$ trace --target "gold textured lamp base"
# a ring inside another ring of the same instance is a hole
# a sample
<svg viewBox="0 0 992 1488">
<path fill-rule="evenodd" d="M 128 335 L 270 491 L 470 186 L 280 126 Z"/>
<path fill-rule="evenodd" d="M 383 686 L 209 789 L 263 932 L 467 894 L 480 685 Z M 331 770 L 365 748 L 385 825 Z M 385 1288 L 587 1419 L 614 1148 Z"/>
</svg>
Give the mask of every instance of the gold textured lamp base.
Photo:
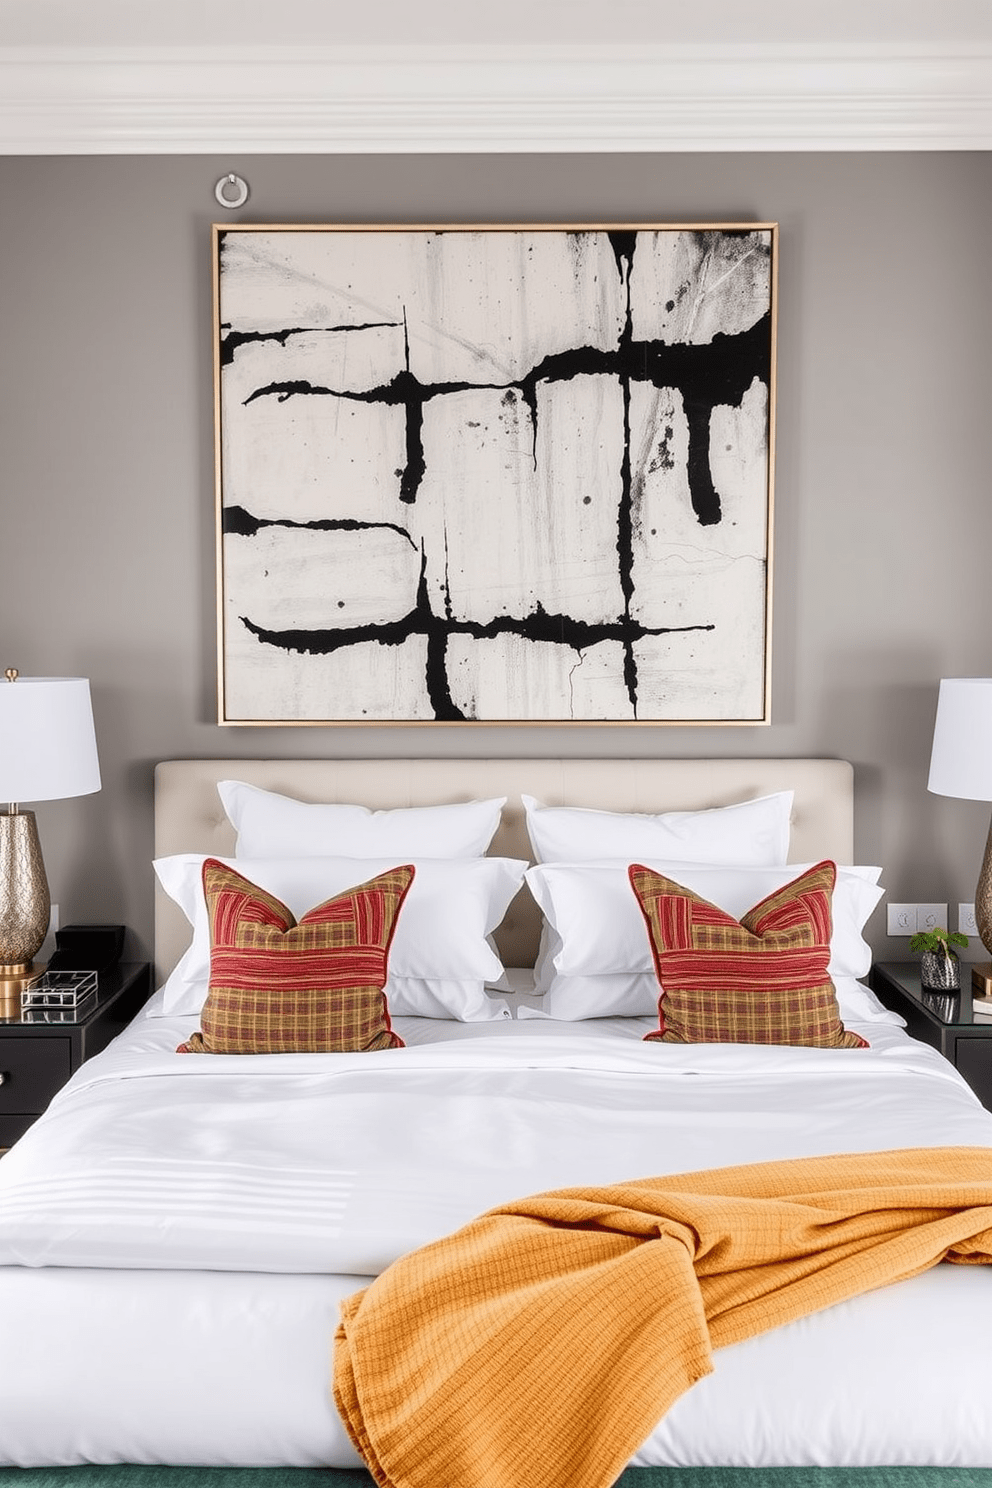
<svg viewBox="0 0 992 1488">
<path fill-rule="evenodd" d="M 46 935 L 50 918 L 50 895 L 33 811 L 0 811 L 0 978 L 5 970 L 13 976 L 28 970 Z"/>
<path fill-rule="evenodd" d="M 990 826 L 975 896 L 975 921 L 981 942 L 986 950 L 992 955 L 992 821 Z M 972 969 L 972 988 L 975 995 L 992 998 L 992 962 L 975 963 Z"/>
</svg>

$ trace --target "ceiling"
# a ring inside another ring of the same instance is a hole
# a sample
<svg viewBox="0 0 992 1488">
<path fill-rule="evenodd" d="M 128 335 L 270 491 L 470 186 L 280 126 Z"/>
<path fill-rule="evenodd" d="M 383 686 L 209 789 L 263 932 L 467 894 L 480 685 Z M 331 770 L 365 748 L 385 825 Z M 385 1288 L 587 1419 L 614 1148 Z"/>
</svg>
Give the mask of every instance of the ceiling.
<svg viewBox="0 0 992 1488">
<path fill-rule="evenodd" d="M 992 0 L 713 0 L 695 6 L 671 0 L 505 0 L 490 6 L 475 0 L 277 0 L 0 0 L 0 154 L 433 151 L 989 149 L 992 145 Z"/>
<path fill-rule="evenodd" d="M 695 7 L 676 0 L 502 0 L 495 6 L 473 0 L 363 0 L 361 6 L 336 0 L 170 0 L 164 6 L 160 0 L 0 0 L 0 37 L 6 45 L 60 47 L 124 45 L 359 44 L 543 44 L 615 42 L 752 43 L 987 43 L 992 37 L 989 0 L 765 0 L 711 0 Z"/>
</svg>

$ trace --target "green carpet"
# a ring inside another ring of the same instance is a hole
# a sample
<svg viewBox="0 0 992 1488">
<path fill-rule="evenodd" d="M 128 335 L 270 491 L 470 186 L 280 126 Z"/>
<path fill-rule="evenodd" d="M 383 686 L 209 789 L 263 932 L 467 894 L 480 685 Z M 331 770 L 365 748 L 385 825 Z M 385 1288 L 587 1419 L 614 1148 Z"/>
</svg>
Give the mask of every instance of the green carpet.
<svg viewBox="0 0 992 1488">
<path fill-rule="evenodd" d="M 992 1488 L 992 1468 L 856 1467 L 781 1467 L 748 1469 L 728 1468 L 628 1468 L 618 1481 L 617 1488 Z M 371 1488 L 374 1479 L 363 1471 L 279 1468 L 206 1468 L 116 1465 L 61 1468 L 0 1468 L 1 1488 Z M 434 1488 L 473 1488 L 468 1484 L 437 1484 Z"/>
</svg>

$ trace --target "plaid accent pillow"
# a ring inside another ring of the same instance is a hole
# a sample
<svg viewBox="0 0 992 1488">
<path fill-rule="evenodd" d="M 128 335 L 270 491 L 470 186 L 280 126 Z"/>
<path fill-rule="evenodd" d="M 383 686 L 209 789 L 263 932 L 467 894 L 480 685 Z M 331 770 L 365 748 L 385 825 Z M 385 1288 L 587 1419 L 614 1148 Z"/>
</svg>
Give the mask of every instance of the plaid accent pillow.
<svg viewBox="0 0 992 1488">
<path fill-rule="evenodd" d="M 339 894 L 308 911 L 298 923 L 285 905 L 228 866 L 208 857 L 201 871 L 211 930 L 210 988 L 201 1013 L 201 1028 L 177 1052 L 231 1054 L 302 1052 L 363 1052 L 404 1045 L 391 1028 L 384 990 L 388 973 L 388 953 L 398 915 L 415 873 L 413 865 L 401 866 Z"/>
<path fill-rule="evenodd" d="M 866 1040 L 844 1028 L 827 968 L 830 956 L 831 898 L 836 876 L 835 864 L 825 860 L 761 901 L 738 920 L 662 874 L 635 863 L 628 869 L 630 882 L 646 922 L 659 984 L 659 1027 L 645 1038 L 679 1043 L 728 1042 L 845 1048 L 868 1047 Z"/>
</svg>

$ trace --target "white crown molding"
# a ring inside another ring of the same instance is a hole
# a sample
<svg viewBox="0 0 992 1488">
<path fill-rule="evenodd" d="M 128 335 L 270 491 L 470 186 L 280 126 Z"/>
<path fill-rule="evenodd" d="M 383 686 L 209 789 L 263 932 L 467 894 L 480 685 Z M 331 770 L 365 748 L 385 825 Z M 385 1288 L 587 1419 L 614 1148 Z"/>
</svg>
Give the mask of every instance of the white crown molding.
<svg viewBox="0 0 992 1488">
<path fill-rule="evenodd" d="M 334 153 L 853 150 L 982 150 L 992 148 L 992 48 L 772 45 L 721 46 L 618 46 L 168 47 L 61 48 L 0 46 L 0 155 L 65 154 Z"/>
</svg>

